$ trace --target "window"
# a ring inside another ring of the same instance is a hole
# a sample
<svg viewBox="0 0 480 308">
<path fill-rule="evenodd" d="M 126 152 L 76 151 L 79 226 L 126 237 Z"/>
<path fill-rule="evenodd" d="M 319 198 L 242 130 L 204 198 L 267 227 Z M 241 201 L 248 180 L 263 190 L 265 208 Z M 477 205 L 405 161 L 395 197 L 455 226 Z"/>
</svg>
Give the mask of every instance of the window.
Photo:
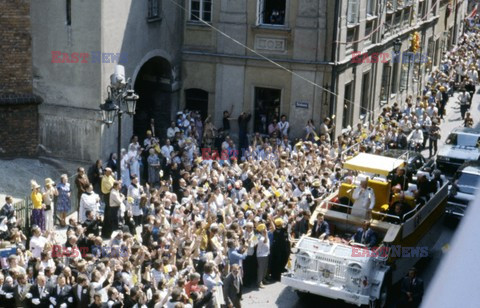
<svg viewBox="0 0 480 308">
<path fill-rule="evenodd" d="M 198 21 L 202 20 L 206 22 L 211 22 L 212 8 L 212 0 L 191 0 L 190 3 L 190 20 L 193 21 Z"/>
<path fill-rule="evenodd" d="M 261 25 L 263 24 L 270 25 L 285 25 L 286 0 L 258 0 L 257 5 L 258 18 L 257 23 Z"/>
<path fill-rule="evenodd" d="M 347 23 L 350 24 L 354 24 L 358 23 L 359 17 L 359 0 L 350 0 L 348 1 L 347 16 Z"/>
<path fill-rule="evenodd" d="M 368 73 L 364 73 L 362 83 L 362 99 L 360 111 L 360 114 L 364 116 L 365 117 L 369 111 L 369 102 L 370 94 L 369 96 L 370 85 L 369 87 L 370 79 L 370 72 L 366 72 Z"/>
<path fill-rule="evenodd" d="M 371 17 L 376 15 L 375 10 L 375 5 L 376 0 L 367 0 L 367 4 L 366 11 L 367 17 Z"/>
<path fill-rule="evenodd" d="M 419 1 L 418 4 L 418 11 L 417 16 L 419 19 L 423 18 L 425 13 L 424 12 L 425 5 L 425 1 Z"/>
<path fill-rule="evenodd" d="M 354 109 L 353 100 L 353 89 L 352 82 L 351 82 L 347 84 L 346 83 L 344 90 L 344 106 L 342 123 L 342 127 L 345 128 L 350 125 L 351 127 L 353 116 L 353 107 Z"/>
<path fill-rule="evenodd" d="M 401 26 L 401 22 L 402 12 L 400 11 L 396 13 L 394 17 L 393 23 L 394 27 L 398 27 Z"/>
<path fill-rule="evenodd" d="M 66 0 L 66 24 L 69 26 L 71 26 L 71 0 Z"/>
<path fill-rule="evenodd" d="M 374 21 L 370 21 L 366 23 L 365 32 L 365 37 L 367 37 L 372 33 L 374 26 Z M 368 41 L 373 41 L 373 35 L 368 38 Z"/>
<path fill-rule="evenodd" d="M 160 14 L 159 11 L 159 0 L 148 0 L 148 19 L 155 19 L 159 18 Z"/>
<path fill-rule="evenodd" d="M 400 85 L 400 91 L 403 92 L 407 87 L 408 74 L 409 70 L 409 65 L 405 63 L 403 63 L 401 72 Z"/>
<path fill-rule="evenodd" d="M 403 15 L 402 26 L 407 26 L 411 23 L 410 22 L 411 9 L 410 8 L 405 10 L 404 9 Z"/>
<path fill-rule="evenodd" d="M 387 0 L 386 4 L 387 10 L 387 12 L 391 12 L 396 11 L 398 7 L 397 4 L 397 0 Z"/>
<path fill-rule="evenodd" d="M 385 64 L 384 64 L 382 76 L 381 87 L 380 99 L 383 101 L 388 101 L 389 91 L 389 84 L 391 72 L 391 68 L 389 65 Z"/>
<path fill-rule="evenodd" d="M 185 92 L 185 108 L 191 111 L 197 111 L 201 114 L 202 121 L 206 119 L 208 115 L 208 92 L 201 89 L 186 89 Z"/>
<path fill-rule="evenodd" d="M 396 61 L 396 63 L 394 63 L 393 70 L 391 86 L 391 94 L 396 94 L 398 89 L 398 75 L 399 65 L 400 65 L 399 61 Z"/>
</svg>

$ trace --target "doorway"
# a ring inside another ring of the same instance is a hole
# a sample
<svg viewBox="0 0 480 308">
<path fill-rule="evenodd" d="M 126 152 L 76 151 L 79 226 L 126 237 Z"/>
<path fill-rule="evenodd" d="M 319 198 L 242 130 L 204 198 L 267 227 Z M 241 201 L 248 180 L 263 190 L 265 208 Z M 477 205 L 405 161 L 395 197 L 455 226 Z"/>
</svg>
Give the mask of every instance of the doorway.
<svg viewBox="0 0 480 308">
<path fill-rule="evenodd" d="M 134 133 L 141 141 L 146 135 L 146 131 L 151 129 L 151 120 L 154 119 L 154 133 L 156 137 L 163 138 L 169 125 L 171 120 L 172 102 L 172 96 L 171 83 L 172 79 L 170 63 L 165 59 L 161 57 L 154 57 L 145 63 L 140 70 L 135 81 L 134 89 L 139 96 L 139 100 L 137 103 L 136 113 L 134 117 Z"/>
<path fill-rule="evenodd" d="M 255 96 L 254 100 L 255 104 L 254 115 L 254 132 L 259 132 L 262 134 L 268 134 L 268 126 L 274 118 L 279 120 L 280 114 L 281 92 L 282 90 L 278 89 L 255 87 Z"/>
</svg>

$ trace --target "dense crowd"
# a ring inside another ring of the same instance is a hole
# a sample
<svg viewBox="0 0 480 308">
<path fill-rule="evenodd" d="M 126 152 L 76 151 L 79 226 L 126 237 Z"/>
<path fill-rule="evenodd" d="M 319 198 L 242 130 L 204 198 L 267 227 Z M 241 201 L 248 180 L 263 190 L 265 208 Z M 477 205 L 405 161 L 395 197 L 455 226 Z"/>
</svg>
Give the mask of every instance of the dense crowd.
<svg viewBox="0 0 480 308">
<path fill-rule="evenodd" d="M 178 113 L 165 135 L 157 137 L 152 126 L 141 143 L 135 135 L 119 158 L 113 153 L 105 165 L 100 159 L 86 171 L 79 167 L 74 184 L 78 193 L 74 196 L 67 176 L 63 174 L 58 185 L 46 178 L 44 187 L 32 180 L 32 236 L 28 239 L 17 227 L 11 197 L 7 197 L 6 203 L 0 211 L 0 237 L 19 247 L 13 254 L 1 256 L 0 307 L 184 307 L 240 307 L 243 286 L 263 288 L 265 283 L 279 280 L 287 265 L 292 242 L 305 234 L 318 237 L 331 233 L 320 214 L 312 229 L 309 223 L 310 217 L 325 196 L 354 175 L 342 168 L 345 158 L 357 152 L 380 153 L 387 149 L 409 149 L 418 151 L 428 146 L 431 157 L 435 155 L 446 104 L 458 101 L 465 126 L 472 127 L 473 121 L 468 110 L 478 78 L 480 63 L 480 33 L 474 31 L 465 33 L 458 46 L 445 54 L 438 69 L 430 73 L 421 95 L 383 108 L 376 121 L 345 128 L 335 139 L 333 120 L 327 117 L 317 128 L 312 120 L 307 121 L 304 137 L 296 140 L 289 139 L 290 125 L 285 115 L 277 116 L 262 132 L 248 133 L 250 114 L 244 112 L 237 118 L 239 131 L 237 144 L 230 136 L 232 113 L 225 110 L 221 129 L 216 129 L 209 116 L 203 122 L 198 112 L 185 110 Z M 62 226 L 66 226 L 66 243 L 56 242 L 53 213 L 54 207 Z M 79 205 L 77 218 L 65 219 L 71 210 L 71 198 L 76 198 Z M 449 99 L 456 90 L 460 94 L 454 99 Z"/>
</svg>

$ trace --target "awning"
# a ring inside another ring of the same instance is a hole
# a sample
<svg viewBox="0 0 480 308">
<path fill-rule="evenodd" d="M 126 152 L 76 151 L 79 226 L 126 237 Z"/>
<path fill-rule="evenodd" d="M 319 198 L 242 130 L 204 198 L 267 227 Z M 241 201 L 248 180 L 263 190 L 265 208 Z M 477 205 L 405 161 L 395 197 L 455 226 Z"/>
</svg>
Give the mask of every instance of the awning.
<svg viewBox="0 0 480 308">
<path fill-rule="evenodd" d="M 344 168 L 351 170 L 362 172 L 377 174 L 387 176 L 390 172 L 399 167 L 404 166 L 405 162 L 403 159 L 393 158 L 378 155 L 363 153 L 359 153 L 358 155 L 352 158 L 344 163 Z"/>
</svg>

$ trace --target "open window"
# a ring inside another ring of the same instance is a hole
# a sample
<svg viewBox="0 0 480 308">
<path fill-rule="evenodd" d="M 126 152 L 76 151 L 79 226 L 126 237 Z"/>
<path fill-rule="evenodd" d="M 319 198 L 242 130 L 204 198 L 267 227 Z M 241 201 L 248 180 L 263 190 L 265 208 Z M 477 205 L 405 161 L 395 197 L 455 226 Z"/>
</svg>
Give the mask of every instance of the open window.
<svg viewBox="0 0 480 308">
<path fill-rule="evenodd" d="M 190 0 L 190 21 L 198 21 L 202 20 L 206 22 L 211 22 L 212 20 L 212 0 Z"/>
<path fill-rule="evenodd" d="M 285 25 L 286 0 L 258 0 L 257 4 L 258 6 L 258 19 L 257 23 L 260 25 Z"/>
</svg>

